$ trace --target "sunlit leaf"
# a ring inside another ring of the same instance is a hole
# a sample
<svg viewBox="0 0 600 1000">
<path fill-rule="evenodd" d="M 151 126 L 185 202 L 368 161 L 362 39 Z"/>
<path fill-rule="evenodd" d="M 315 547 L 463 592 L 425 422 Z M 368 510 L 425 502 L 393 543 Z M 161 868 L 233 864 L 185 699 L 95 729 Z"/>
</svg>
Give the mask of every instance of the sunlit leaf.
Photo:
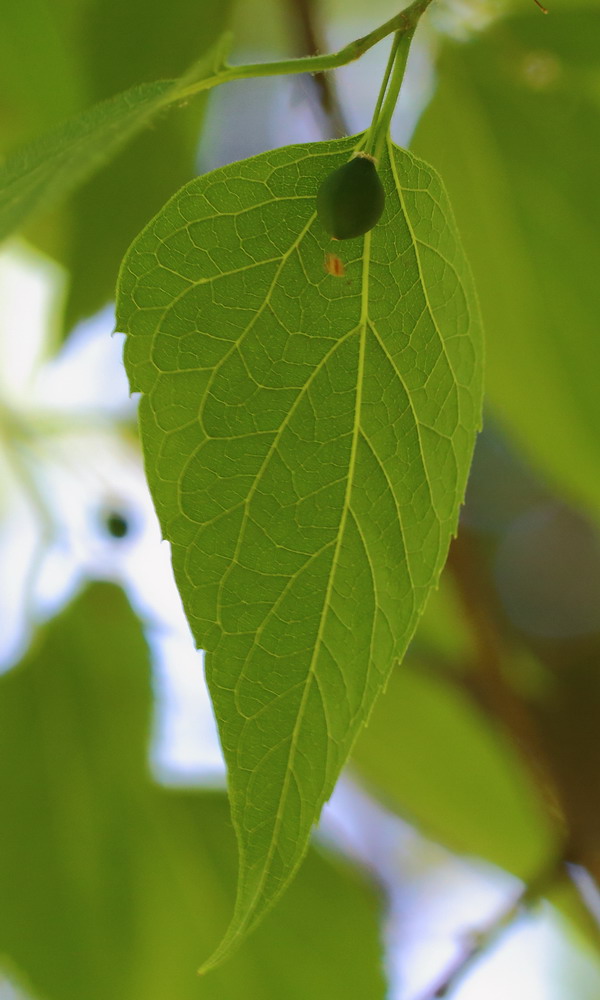
<svg viewBox="0 0 600 1000">
<path fill-rule="evenodd" d="M 127 334 L 126 361 L 132 389 L 142 392 L 141 423 L 149 481 L 165 535 L 171 541 L 177 581 L 196 640 L 208 650 L 207 673 L 229 771 L 230 799 L 241 854 L 238 899 L 232 926 L 215 962 L 240 940 L 282 892 L 301 862 L 312 826 L 396 658 L 401 657 L 444 561 L 463 493 L 481 406 L 481 335 L 468 272 L 441 182 L 426 164 L 391 146 L 379 165 L 388 195 L 383 221 L 367 236 L 335 245 L 346 272 L 341 279 L 326 272 L 323 258 L 332 246 L 315 216 L 315 194 L 321 180 L 349 157 L 357 139 L 279 149 L 202 177 L 183 188 L 137 239 L 123 263 L 118 300 L 118 324 Z"/>
</svg>

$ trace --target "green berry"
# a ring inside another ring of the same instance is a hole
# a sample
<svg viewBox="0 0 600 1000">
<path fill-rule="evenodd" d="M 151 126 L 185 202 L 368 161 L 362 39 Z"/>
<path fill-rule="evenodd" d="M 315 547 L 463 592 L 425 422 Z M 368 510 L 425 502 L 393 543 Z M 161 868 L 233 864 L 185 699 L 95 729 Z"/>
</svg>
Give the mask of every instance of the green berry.
<svg viewBox="0 0 600 1000">
<path fill-rule="evenodd" d="M 362 235 L 372 229 L 381 217 L 384 207 L 385 193 L 373 159 L 365 155 L 359 154 L 330 174 L 322 183 L 317 194 L 317 212 L 322 225 L 331 236 L 338 240 L 354 238 Z"/>
</svg>

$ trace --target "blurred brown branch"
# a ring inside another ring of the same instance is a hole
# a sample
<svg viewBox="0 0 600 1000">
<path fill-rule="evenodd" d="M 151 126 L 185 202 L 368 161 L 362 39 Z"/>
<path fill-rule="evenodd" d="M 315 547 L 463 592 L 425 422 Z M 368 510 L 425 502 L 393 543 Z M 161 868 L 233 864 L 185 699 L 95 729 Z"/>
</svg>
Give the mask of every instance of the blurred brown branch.
<svg viewBox="0 0 600 1000">
<path fill-rule="evenodd" d="M 463 686 L 488 714 L 501 724 L 518 751 L 533 780 L 549 820 L 553 823 L 564 860 L 586 868 L 598 888 L 600 884 L 600 814 L 597 803 L 600 784 L 600 746 L 597 735 L 600 725 L 600 632 L 572 637 L 545 639 L 511 627 L 500 608 L 490 572 L 490 561 L 479 538 L 462 527 L 459 536 L 451 546 L 448 565 L 475 648 L 475 660 Z M 548 678 L 548 692 L 538 699 L 527 699 L 515 688 L 506 672 L 506 665 L 518 644 L 536 658 Z M 578 890 L 581 913 L 585 910 L 590 934 L 600 945 L 600 931 L 594 909 Z M 567 870 L 570 879 L 577 889 L 577 882 Z"/>
<path fill-rule="evenodd" d="M 504 673 L 505 641 L 495 613 L 495 596 L 481 560 L 477 540 L 471 537 L 468 531 L 463 529 L 452 544 L 447 563 L 475 646 L 476 662 L 469 678 L 472 688 L 487 711 L 501 723 L 517 749 L 532 777 L 548 816 L 564 838 L 565 820 L 556 781 L 534 718 L 523 701 L 513 689 Z"/>
<path fill-rule="evenodd" d="M 564 858 L 560 857 L 547 866 L 530 882 L 521 891 L 518 896 L 485 925 L 465 935 L 461 952 L 456 959 L 443 974 L 441 978 L 421 996 L 419 1000 L 435 1000 L 448 996 L 458 983 L 524 912 L 533 908 L 557 882 L 567 877 Z"/>
<path fill-rule="evenodd" d="M 295 33 L 299 55 L 316 54 L 326 49 L 323 39 L 323 34 L 317 9 L 317 0 L 288 0 L 290 11 L 297 28 Z M 319 71 L 310 77 L 311 85 L 322 112 L 327 120 L 332 136 L 339 137 L 347 135 L 349 130 L 339 100 L 332 75 Z"/>
</svg>

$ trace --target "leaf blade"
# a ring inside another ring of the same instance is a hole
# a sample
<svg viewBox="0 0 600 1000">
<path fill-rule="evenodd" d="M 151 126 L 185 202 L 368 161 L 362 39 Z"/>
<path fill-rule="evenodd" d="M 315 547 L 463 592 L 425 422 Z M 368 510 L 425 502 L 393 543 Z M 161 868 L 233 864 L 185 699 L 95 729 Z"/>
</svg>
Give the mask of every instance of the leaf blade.
<svg viewBox="0 0 600 1000">
<path fill-rule="evenodd" d="M 381 170 L 388 188 L 388 214 L 371 235 L 344 243 L 347 282 L 327 274 L 322 259 L 329 243 L 314 214 L 314 197 L 322 177 L 348 159 L 357 139 L 281 149 L 219 170 L 184 187 L 137 239 L 124 262 L 120 279 L 117 322 L 127 332 L 126 361 L 132 390 L 143 391 L 140 415 L 149 479 L 164 532 L 172 543 L 175 572 L 196 641 L 207 649 L 206 670 L 229 770 L 232 813 L 240 849 L 240 882 L 235 914 L 228 935 L 205 969 L 221 960 L 275 901 L 302 861 L 312 826 L 393 663 L 403 653 L 444 560 L 462 496 L 481 405 L 481 358 L 478 314 L 462 252 L 438 177 L 412 155 L 391 146 Z M 441 257 L 436 246 L 441 231 L 447 244 Z"/>
</svg>

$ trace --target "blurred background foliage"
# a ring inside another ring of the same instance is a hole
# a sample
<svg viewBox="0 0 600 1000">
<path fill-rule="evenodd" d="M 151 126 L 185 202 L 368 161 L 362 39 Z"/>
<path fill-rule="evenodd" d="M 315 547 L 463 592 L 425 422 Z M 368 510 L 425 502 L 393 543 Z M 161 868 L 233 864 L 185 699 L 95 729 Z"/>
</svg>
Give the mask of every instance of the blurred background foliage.
<svg viewBox="0 0 600 1000">
<path fill-rule="evenodd" d="M 0 41 L 0 152 L 5 153 L 88 106 L 139 83 L 177 77 L 213 43 L 229 23 L 231 0 L 173 0 L 168 9 L 156 2 L 101 0 L 27 0 L 22 4 L 7 4 L 2 11 Z M 36 224 L 28 236 L 65 266 L 71 275 L 64 320 L 66 329 L 113 299 L 119 262 L 132 239 L 174 191 L 193 176 L 204 102 L 200 100 L 177 114 L 168 115 L 135 139 L 121 154 L 74 193 L 68 202 Z"/>
<path fill-rule="evenodd" d="M 224 794 L 158 788 L 149 780 L 148 753 L 151 700 L 149 659 L 140 624 L 119 588 L 98 582 L 41 632 L 23 662 L 0 680 L 0 948 L 37 996 L 73 998 L 177 998 L 249 996 L 303 998 L 310 995 L 384 997 L 377 928 L 377 902 L 373 890 L 339 861 L 312 854 L 280 911 L 270 917 L 255 935 L 250 946 L 204 981 L 196 973 L 199 957 L 209 953 L 227 924 L 234 898 L 236 853 Z"/>
<path fill-rule="evenodd" d="M 375 800 L 433 841 L 532 883 L 550 868 L 545 892 L 568 921 L 571 953 L 588 956 L 587 973 L 579 979 L 574 958 L 563 979 L 548 975 L 541 1000 L 598 995 L 600 847 L 600 329 L 600 199 L 600 6 L 596 0 L 554 0 L 547 18 L 528 0 L 438 0 L 423 25 L 407 83 L 420 116 L 410 147 L 441 171 L 475 273 L 487 334 L 487 409 L 459 531 L 438 592 L 433 596 L 408 655 L 355 747 L 351 771 Z M 44 1000 L 222 997 L 383 998 L 382 889 L 337 855 L 315 848 L 283 903 L 231 962 L 202 981 L 194 973 L 227 922 L 233 897 L 235 852 L 223 793 L 159 783 L 149 764 L 153 696 L 143 622 L 115 585 L 95 583 L 34 635 L 31 650 L 0 679 L 0 967 L 17 989 Z M 231 25 L 239 61 L 337 47 L 396 13 L 389 0 L 173 0 L 170 4 L 92 0 L 24 0 L 3 6 L 0 16 L 0 142 L 3 155 L 79 110 L 138 82 L 177 76 Z M 132 238 L 171 194 L 200 169 L 283 142 L 334 134 L 372 99 L 385 53 L 341 76 L 338 95 L 317 80 L 239 84 L 165 115 L 65 201 L 35 219 L 23 239 L 58 263 L 68 277 L 57 320 L 64 338 L 111 300 L 120 259 Z M 30 468 L 12 460 L 26 445 L 37 460 L 49 443 L 48 417 L 23 399 L 18 417 L 0 400 L 3 467 Z M 21 497 L 42 521 L 52 482 L 26 476 Z M 139 461 L 129 419 L 105 419 L 104 429 Z M 393 874 L 401 888 L 425 862 L 418 852 Z M 80 502 L 96 510 L 106 499 L 106 484 L 95 482 Z M 2 590 L 11 591 L 12 575 L 3 532 Z M 68 534 L 80 515 L 65 507 L 61 531 Z M 376 840 L 367 864 L 381 879 Z M 10 330 L 8 359 L 17 360 L 18 337 Z M 15 500 L 6 484 L 1 497 L 5 514 Z M 393 996 L 411 999 L 400 981 Z M 137 494 L 128 499 L 136 518 Z"/>
</svg>

